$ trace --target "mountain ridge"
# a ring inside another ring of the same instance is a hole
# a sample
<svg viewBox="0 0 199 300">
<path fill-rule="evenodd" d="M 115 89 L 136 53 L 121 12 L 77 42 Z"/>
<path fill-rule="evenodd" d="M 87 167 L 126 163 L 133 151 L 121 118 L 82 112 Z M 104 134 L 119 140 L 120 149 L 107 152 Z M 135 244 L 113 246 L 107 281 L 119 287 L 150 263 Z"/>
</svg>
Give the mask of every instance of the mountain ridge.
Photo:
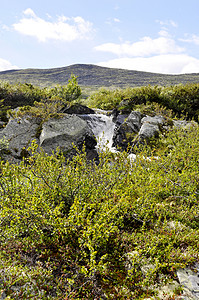
<svg viewBox="0 0 199 300">
<path fill-rule="evenodd" d="M 34 68 L 20 69 L 1 71 L 0 74 L 0 80 L 7 81 L 10 83 L 30 83 L 41 87 L 52 86 L 58 84 L 65 85 L 70 77 L 72 73 L 78 77 L 78 82 L 80 86 L 96 88 L 102 87 L 115 87 L 124 88 L 129 86 L 131 87 L 149 85 L 170 85 L 192 83 L 199 83 L 199 73 L 185 74 L 173 75 L 132 70 L 104 67 L 91 64 L 74 64 L 69 66 L 45 69 Z"/>
</svg>

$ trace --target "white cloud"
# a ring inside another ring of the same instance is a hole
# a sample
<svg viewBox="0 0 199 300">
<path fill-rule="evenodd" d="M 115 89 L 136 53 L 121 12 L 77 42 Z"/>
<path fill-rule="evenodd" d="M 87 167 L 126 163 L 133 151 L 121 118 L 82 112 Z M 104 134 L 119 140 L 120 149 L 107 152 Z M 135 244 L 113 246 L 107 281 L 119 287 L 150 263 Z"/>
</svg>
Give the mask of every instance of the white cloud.
<svg viewBox="0 0 199 300">
<path fill-rule="evenodd" d="M 82 39 L 88 39 L 93 31 L 92 23 L 83 19 L 82 17 L 76 17 L 68 18 L 64 16 L 58 17 L 55 22 L 51 21 L 47 21 L 37 16 L 32 9 L 29 8 L 24 11 L 24 17 L 17 23 L 13 24 L 13 28 L 18 32 L 24 35 L 31 36 L 36 38 L 42 42 L 46 42 L 47 40 L 51 40 L 72 41 Z"/>
<path fill-rule="evenodd" d="M 192 35 L 186 39 L 179 39 L 180 41 L 185 42 L 192 43 L 198 45 L 199 45 L 199 36 L 198 36 L 194 34 Z"/>
<path fill-rule="evenodd" d="M 129 56 L 134 57 L 138 56 L 140 57 L 154 55 L 161 55 L 170 53 L 174 54 L 175 53 L 181 53 L 185 50 L 184 49 L 176 44 L 175 40 L 174 40 L 170 37 L 169 36 L 166 31 L 161 31 L 160 33 L 160 37 L 153 39 L 150 37 L 144 37 L 140 39 L 140 41 L 133 43 L 126 42 L 121 44 L 110 43 L 106 43 L 95 47 L 95 50 L 99 51 L 108 52 L 121 56 Z"/>
<path fill-rule="evenodd" d="M 0 71 L 2 71 L 14 69 L 18 69 L 20 68 L 16 66 L 11 64 L 8 60 L 7 60 L 0 58 Z"/>
<path fill-rule="evenodd" d="M 160 55 L 151 57 L 123 58 L 114 59 L 109 61 L 103 62 L 98 63 L 98 65 L 107 67 L 127 69 L 131 70 L 144 71 L 159 73 L 166 74 L 176 74 L 195 73 L 199 73 L 199 59 L 194 58 L 185 54 L 168 54 L 166 55 Z"/>
<path fill-rule="evenodd" d="M 120 19 L 116 18 L 112 19 L 115 21 L 113 22 L 120 23 L 121 22 Z"/>
<path fill-rule="evenodd" d="M 34 12 L 31 8 L 26 9 L 24 12 L 23 10 L 24 15 L 30 16 L 34 18 L 35 17 L 36 17 L 35 13 Z"/>
<path fill-rule="evenodd" d="M 177 28 L 178 26 L 178 25 L 175 21 L 171 20 L 162 21 L 160 20 L 156 20 L 156 22 L 160 24 L 162 26 L 171 26 Z"/>
</svg>

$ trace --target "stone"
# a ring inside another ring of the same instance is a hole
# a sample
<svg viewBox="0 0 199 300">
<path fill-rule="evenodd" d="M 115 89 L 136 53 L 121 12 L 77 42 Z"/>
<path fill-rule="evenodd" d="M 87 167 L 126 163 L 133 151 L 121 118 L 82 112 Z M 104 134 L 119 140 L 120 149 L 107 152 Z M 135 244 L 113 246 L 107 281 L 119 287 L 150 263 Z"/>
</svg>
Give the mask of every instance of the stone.
<svg viewBox="0 0 199 300">
<path fill-rule="evenodd" d="M 180 283 L 183 288 L 184 292 L 187 293 L 188 296 L 193 298 L 189 298 L 191 299 L 199 299 L 199 265 L 197 262 L 192 268 L 188 267 L 187 267 L 183 269 L 179 269 L 177 272 L 178 279 Z"/>
<path fill-rule="evenodd" d="M 197 122 L 193 121 L 179 120 L 173 120 L 173 123 L 174 127 L 189 129 L 191 126 L 198 126 Z"/>
<path fill-rule="evenodd" d="M 64 107 L 60 110 L 60 113 L 75 114 L 80 115 L 84 114 L 82 115 L 89 114 L 95 114 L 95 111 L 93 109 L 89 108 L 86 106 L 79 104 L 75 104 L 69 107 L 68 106 L 68 105 Z"/>
<path fill-rule="evenodd" d="M 55 152 L 58 147 L 62 151 L 65 156 L 71 158 L 76 152 L 74 148 L 73 144 L 80 149 L 82 148 L 83 144 L 85 144 L 87 150 L 92 150 L 97 143 L 94 136 L 93 136 L 92 132 L 86 122 L 82 119 L 75 115 L 66 115 L 61 118 L 57 119 L 50 119 L 43 124 L 41 133 L 40 138 L 40 145 L 44 150 L 48 154 L 52 154 L 53 150 Z"/>
<path fill-rule="evenodd" d="M 159 134 L 166 121 L 163 116 L 153 116 L 155 117 L 145 116 L 147 117 L 143 117 L 141 121 L 141 126 L 138 134 L 136 138 L 133 143 L 132 147 L 131 152 L 134 152 L 140 145 L 148 142 L 153 138 L 158 138 L 159 136 Z"/>
<path fill-rule="evenodd" d="M 146 116 L 142 118 L 141 123 L 141 124 L 148 123 L 156 125 L 164 125 L 165 121 L 164 117 L 162 116 L 156 116 L 152 117 L 150 116 Z"/>
<path fill-rule="evenodd" d="M 40 123 L 40 120 L 36 118 L 29 118 L 27 115 L 26 117 L 16 118 L 11 118 L 5 128 L 1 131 L 0 132 L 0 139 L 4 138 L 9 141 L 9 145 L 8 149 L 13 157 L 20 159 L 25 155 L 29 155 L 28 152 L 27 148 L 31 145 L 31 143 L 34 139 L 38 142 L 37 136 L 36 138 L 38 128 Z"/>
<path fill-rule="evenodd" d="M 116 147 L 117 149 L 126 150 L 130 144 L 130 147 L 134 138 L 139 131 L 141 126 L 141 121 L 142 115 L 141 113 L 137 111 L 133 111 L 128 117 L 121 125 L 117 126 L 113 136 L 113 147 Z"/>
</svg>

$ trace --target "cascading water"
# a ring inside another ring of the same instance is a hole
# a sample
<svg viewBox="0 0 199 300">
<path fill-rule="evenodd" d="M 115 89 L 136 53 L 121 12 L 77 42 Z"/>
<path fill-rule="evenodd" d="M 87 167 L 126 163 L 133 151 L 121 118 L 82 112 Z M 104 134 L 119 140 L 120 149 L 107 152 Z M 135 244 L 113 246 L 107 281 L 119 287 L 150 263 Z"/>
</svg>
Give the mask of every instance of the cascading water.
<svg viewBox="0 0 199 300">
<path fill-rule="evenodd" d="M 108 116 L 105 114 L 101 114 L 95 113 L 97 114 L 84 115 L 84 117 L 83 117 L 87 122 L 92 131 L 96 138 L 98 143 L 97 144 L 97 149 L 99 152 L 104 150 L 107 148 L 112 152 L 116 152 L 115 148 L 113 146 L 112 148 L 114 130 L 115 128 L 115 124 L 113 121 L 113 116 Z"/>
<path fill-rule="evenodd" d="M 87 123 L 95 136 L 97 140 L 97 145 L 96 147 L 98 152 L 101 152 L 107 149 L 112 152 L 117 154 L 118 150 L 114 147 L 112 146 L 113 142 L 113 136 L 116 125 L 114 121 L 113 123 L 113 117 L 115 116 L 111 115 L 109 116 L 104 113 L 98 113 L 94 114 L 82 115 L 81 116 Z M 130 160 L 135 161 L 137 155 L 133 154 L 129 154 L 129 156 Z"/>
</svg>

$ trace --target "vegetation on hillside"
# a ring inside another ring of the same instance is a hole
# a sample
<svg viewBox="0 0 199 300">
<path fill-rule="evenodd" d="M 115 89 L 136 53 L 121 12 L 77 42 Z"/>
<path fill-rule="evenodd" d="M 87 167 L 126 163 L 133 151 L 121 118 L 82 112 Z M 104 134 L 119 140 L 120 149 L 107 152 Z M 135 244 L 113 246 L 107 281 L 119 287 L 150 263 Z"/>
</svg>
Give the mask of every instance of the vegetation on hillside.
<svg viewBox="0 0 199 300">
<path fill-rule="evenodd" d="M 173 116 L 182 117 L 198 121 L 199 111 L 199 84 L 188 84 L 184 85 L 176 85 L 167 87 L 155 86 L 148 86 L 120 89 L 108 89 L 102 88 L 91 94 L 91 96 L 81 102 L 91 107 L 106 109 L 112 109 L 117 108 L 122 112 L 126 113 L 136 109 L 141 105 L 154 107 L 154 103 L 163 113 L 164 109 L 172 111 Z M 54 111 L 58 111 L 64 104 L 69 103 L 80 98 L 82 91 L 77 81 L 77 77 L 73 75 L 65 86 L 57 85 L 55 87 L 47 88 L 41 88 L 34 86 L 31 84 L 19 84 L 13 85 L 4 82 L 0 82 L 0 120 L 6 120 L 6 113 L 9 108 L 15 108 L 21 106 L 27 106 L 28 111 L 31 106 L 37 107 L 39 111 L 47 105 L 49 109 L 49 113 Z"/>
<path fill-rule="evenodd" d="M 113 68 L 101 67 L 96 65 L 86 64 L 76 64 L 65 67 L 46 69 L 32 69 L 12 70 L 0 72 L 0 80 L 5 80 L 12 84 L 21 83 L 30 83 L 40 87 L 53 86 L 57 84 L 64 85 L 66 81 L 70 78 L 71 73 L 76 74 L 79 79 L 79 83 L 82 89 L 90 87 L 95 90 L 100 87 L 105 86 L 103 87 L 125 88 L 129 86 L 134 87 L 149 85 L 157 85 L 166 86 L 175 85 L 180 83 L 184 84 L 189 83 L 199 83 L 199 74 L 197 73 L 190 74 L 170 75 L 146 72 Z"/>
<path fill-rule="evenodd" d="M 69 80 L 67 85 L 63 86 L 59 85 L 49 88 L 44 88 L 42 89 L 31 84 L 20 84 L 12 85 L 6 82 L 0 82 L 0 109 L 0 120 L 7 121 L 7 112 L 10 108 L 13 109 L 19 107 L 23 107 L 20 112 L 28 112 L 28 113 L 36 116 L 40 116 L 44 119 L 48 118 L 55 114 L 65 105 L 70 105 L 70 103 L 76 101 L 80 98 L 81 94 L 81 89 L 77 81 L 77 77 L 72 74 Z"/>
<path fill-rule="evenodd" d="M 156 86 L 146 86 L 134 88 L 119 89 L 113 90 L 102 88 L 97 91 L 90 96 L 86 101 L 87 104 L 93 107 L 104 109 L 110 109 L 117 108 L 122 112 L 129 112 L 135 109 L 141 105 L 150 105 L 155 103 L 159 104 L 159 107 L 165 108 L 172 111 L 174 116 L 175 115 L 178 117 L 184 117 L 198 121 L 199 111 L 199 84 L 188 84 L 184 85 L 178 85 L 166 87 Z"/>
<path fill-rule="evenodd" d="M 63 156 L 59 151 L 52 156 L 36 151 L 37 146 L 33 143 L 31 156 L 19 165 L 11 165 L 7 162 L 0 161 L 0 288 L 13 299 L 140 299 L 155 294 L 154 290 L 165 281 L 176 278 L 176 270 L 198 260 L 199 234 L 199 164 L 198 160 L 199 144 L 199 127 L 194 125 L 188 129 L 174 129 L 160 140 L 159 148 L 151 149 L 151 159 L 146 159 L 148 152 L 147 148 L 140 153 L 135 163 L 131 162 L 126 153 L 122 153 L 111 159 L 108 153 L 101 153 L 99 166 L 88 164 L 85 153 L 81 153 L 65 165 Z"/>
<path fill-rule="evenodd" d="M 149 297 L 156 299 L 159 288 L 165 282 L 176 279 L 176 270 L 198 261 L 199 235 L 199 126 L 194 122 L 190 126 L 182 128 L 173 128 L 167 132 L 163 132 L 158 141 L 145 146 L 140 150 L 135 162 L 131 161 L 126 152 L 111 154 L 107 151 L 100 154 L 99 164 L 88 163 L 84 150 L 70 161 L 66 161 L 59 149 L 51 157 L 46 154 L 33 142 L 30 148 L 32 155 L 25 159 L 19 164 L 12 164 L 0 158 L 0 293 L 8 299 L 117 299 L 143 299 Z M 154 109 L 165 111 L 165 107 L 171 109 L 171 113 L 197 119 L 198 113 L 198 85 L 188 85 L 164 88 L 147 86 L 141 88 L 110 91 L 102 90 L 91 97 L 88 101 L 98 107 L 111 109 L 116 107 L 122 111 L 129 111 L 134 108 L 147 109 L 153 105 Z M 78 86 L 75 76 L 67 86 L 48 89 L 40 89 L 28 84 L 13 86 L 0 84 L 0 97 L 6 102 L 8 95 L 15 103 L 14 96 L 20 95 L 24 106 L 26 101 L 33 106 L 28 108 L 30 113 L 47 118 L 62 105 L 79 97 L 81 90 Z M 7 148 L 7 141 L 0 140 L 0 157 Z M 180 293 L 180 289 L 173 292 Z"/>
</svg>

